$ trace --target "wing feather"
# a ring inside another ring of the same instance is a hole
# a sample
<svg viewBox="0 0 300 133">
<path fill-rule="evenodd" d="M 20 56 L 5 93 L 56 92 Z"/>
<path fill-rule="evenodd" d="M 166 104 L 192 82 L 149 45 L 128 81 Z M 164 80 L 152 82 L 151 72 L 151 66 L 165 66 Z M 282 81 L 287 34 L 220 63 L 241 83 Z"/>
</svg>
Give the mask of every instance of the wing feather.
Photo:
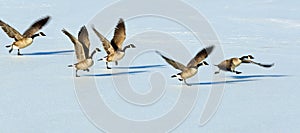
<svg viewBox="0 0 300 133">
<path fill-rule="evenodd" d="M 85 56 L 83 46 L 74 36 L 70 34 L 67 30 L 63 29 L 62 32 L 67 35 L 74 45 L 76 55 L 78 63 L 79 62 L 80 62 L 86 59 Z"/>
<path fill-rule="evenodd" d="M 95 33 L 99 38 L 102 43 L 103 46 L 107 54 L 110 55 L 114 53 L 116 51 L 114 49 L 108 40 L 100 33 L 93 27 L 95 26 L 92 26 L 92 28 Z"/>
<path fill-rule="evenodd" d="M 187 68 L 182 64 L 171 59 L 166 57 L 159 52 L 157 50 L 156 53 L 160 55 L 165 61 L 176 69 L 183 71 Z"/>
<path fill-rule="evenodd" d="M 16 40 L 21 40 L 23 37 L 17 30 L 12 27 L 1 20 L 0 21 L 0 25 L 3 30 L 10 38 L 14 38 Z"/>
<path fill-rule="evenodd" d="M 274 63 L 270 64 L 264 64 L 252 61 L 253 60 L 244 60 L 241 62 L 246 63 L 250 63 L 255 64 L 262 67 L 268 68 L 274 66 Z"/>
<path fill-rule="evenodd" d="M 206 58 L 207 58 L 207 56 L 211 53 L 214 48 L 214 46 L 210 46 L 206 48 L 205 48 L 198 52 L 194 58 L 188 63 L 187 67 L 192 67 L 196 66 L 202 61 Z"/>
<path fill-rule="evenodd" d="M 41 19 L 37 21 L 28 28 L 23 34 L 24 37 L 26 38 L 30 37 L 36 33 L 38 31 L 49 21 L 50 17 L 51 16 L 47 16 L 47 17 Z"/>
<path fill-rule="evenodd" d="M 111 44 L 115 50 L 122 49 L 122 45 L 124 41 L 126 38 L 125 23 L 123 19 L 121 17 L 116 27 L 114 32 L 114 36 L 112 40 L 111 39 Z"/>
<path fill-rule="evenodd" d="M 85 26 L 83 26 L 79 32 L 78 35 L 78 41 L 82 44 L 84 52 L 85 58 L 88 58 L 89 57 L 89 53 L 90 43 L 88 36 L 89 36 L 88 33 L 88 32 Z"/>
</svg>

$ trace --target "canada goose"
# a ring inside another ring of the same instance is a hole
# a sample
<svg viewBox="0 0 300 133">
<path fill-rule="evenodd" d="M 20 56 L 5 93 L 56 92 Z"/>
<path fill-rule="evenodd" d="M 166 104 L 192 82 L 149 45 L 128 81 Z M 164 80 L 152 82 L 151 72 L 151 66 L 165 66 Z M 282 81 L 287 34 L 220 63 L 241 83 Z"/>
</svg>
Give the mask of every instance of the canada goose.
<svg viewBox="0 0 300 133">
<path fill-rule="evenodd" d="M 23 55 L 20 53 L 20 49 L 22 49 L 32 44 L 34 38 L 38 36 L 47 36 L 42 32 L 40 32 L 36 34 L 35 33 L 41 29 L 48 21 L 50 18 L 50 16 L 48 16 L 46 17 L 41 19 L 37 21 L 33 24 L 21 35 L 18 31 L 10 26 L 4 22 L 0 20 L 0 26 L 1 26 L 3 30 L 10 38 L 14 38 L 15 40 L 16 41 L 11 44 L 12 45 L 8 45 L 5 47 L 10 48 L 9 52 L 10 54 L 13 50 L 14 49 L 18 49 L 18 55 Z"/>
<path fill-rule="evenodd" d="M 64 29 L 61 31 L 68 36 L 74 45 L 76 55 L 78 63 L 71 65 L 67 66 L 70 67 L 74 66 L 76 69 L 76 77 L 79 77 L 77 73 L 79 69 L 80 70 L 81 70 L 89 72 L 89 67 L 91 67 L 94 63 L 92 58 L 96 52 L 100 52 L 100 50 L 101 49 L 97 48 L 92 52 L 90 56 L 89 57 L 89 52 L 90 42 L 88 36 L 88 32 L 85 26 L 83 26 L 79 32 L 78 35 L 78 40 L 72 35 L 67 31 Z"/>
<path fill-rule="evenodd" d="M 101 61 L 102 60 L 106 62 L 106 65 L 107 69 L 112 69 L 108 66 L 108 62 L 115 62 L 115 65 L 118 65 L 118 61 L 122 59 L 125 55 L 125 52 L 127 48 L 135 48 L 135 45 L 131 44 L 130 44 L 126 46 L 122 49 L 122 45 L 126 37 L 125 24 L 123 19 L 121 18 L 118 23 L 115 29 L 113 38 L 110 43 L 107 38 L 106 38 L 100 33 L 96 30 L 94 26 L 92 26 L 92 28 L 93 30 L 100 39 L 107 54 L 108 55 L 103 58 L 102 58 L 97 61 Z"/>
<path fill-rule="evenodd" d="M 258 65 L 264 67 L 268 68 L 273 66 L 274 64 L 275 63 L 271 64 L 263 64 L 252 61 L 253 60 L 250 60 L 255 58 L 251 55 L 247 55 L 249 56 L 243 56 L 239 58 L 234 58 L 228 59 L 224 61 L 223 60 L 220 64 L 216 65 L 219 69 L 219 70 L 214 73 L 217 74 L 221 71 L 220 70 L 233 72 L 237 74 L 243 73 L 239 71 L 237 71 L 234 69 L 240 65 L 240 64 L 245 63 L 250 63 Z"/>
<path fill-rule="evenodd" d="M 214 47 L 215 46 L 211 46 L 206 48 L 198 52 L 194 58 L 187 64 L 187 66 L 184 65 L 180 63 L 166 57 L 161 54 L 160 52 L 156 51 L 165 61 L 171 65 L 176 69 L 183 71 L 175 75 L 170 76 L 173 78 L 177 78 L 176 77 L 180 80 L 178 81 L 184 81 L 185 84 L 189 86 L 192 86 L 186 82 L 186 78 L 187 79 L 194 76 L 198 71 L 198 67 L 204 65 L 208 65 L 208 63 L 204 61 L 203 61 L 212 51 Z"/>
</svg>

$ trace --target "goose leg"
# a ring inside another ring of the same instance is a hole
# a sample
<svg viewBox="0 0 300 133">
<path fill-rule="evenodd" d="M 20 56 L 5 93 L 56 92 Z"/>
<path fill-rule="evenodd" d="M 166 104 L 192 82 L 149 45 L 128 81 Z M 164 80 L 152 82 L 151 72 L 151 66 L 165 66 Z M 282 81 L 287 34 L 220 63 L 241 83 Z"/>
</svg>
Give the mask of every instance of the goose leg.
<svg viewBox="0 0 300 133">
<path fill-rule="evenodd" d="M 9 51 L 10 54 L 13 50 L 13 49 L 12 47 Z"/>
<path fill-rule="evenodd" d="M 118 64 L 118 62 L 116 60 L 115 63 L 116 67 Z"/>
<path fill-rule="evenodd" d="M 10 48 L 9 51 L 10 54 L 13 50 L 13 45 L 7 45 L 4 47 L 9 48 Z"/>
<path fill-rule="evenodd" d="M 241 74 L 243 72 L 236 71 L 235 70 L 236 74 Z"/>
<path fill-rule="evenodd" d="M 232 72 L 236 73 L 237 74 L 241 74 L 242 72 L 237 71 L 233 70 Z"/>
<path fill-rule="evenodd" d="M 76 71 L 76 77 L 81 77 L 77 74 L 78 70 L 76 70 Z"/>
<path fill-rule="evenodd" d="M 187 80 L 183 80 L 184 82 L 187 86 L 191 86 L 191 84 L 189 84 L 185 81 Z"/>
<path fill-rule="evenodd" d="M 229 71 L 237 74 L 241 74 L 242 72 L 237 71 L 233 68 L 229 69 L 226 69 Z"/>
<path fill-rule="evenodd" d="M 107 69 L 112 69 L 108 66 L 108 62 L 106 62 L 106 65 Z"/>
<path fill-rule="evenodd" d="M 18 54 L 19 56 L 24 55 L 20 53 L 20 49 L 18 49 Z"/>
<path fill-rule="evenodd" d="M 219 74 L 220 73 L 220 69 L 217 69 L 219 70 L 215 72 L 215 74 Z"/>
</svg>

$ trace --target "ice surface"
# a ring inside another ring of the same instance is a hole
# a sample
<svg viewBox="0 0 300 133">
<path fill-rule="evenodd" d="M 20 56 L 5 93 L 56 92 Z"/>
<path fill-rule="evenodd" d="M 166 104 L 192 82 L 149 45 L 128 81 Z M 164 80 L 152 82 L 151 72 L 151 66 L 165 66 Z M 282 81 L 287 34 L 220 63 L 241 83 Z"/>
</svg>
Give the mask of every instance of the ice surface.
<svg viewBox="0 0 300 133">
<path fill-rule="evenodd" d="M 186 0 L 186 2 L 205 16 L 218 35 L 221 43 L 225 58 L 252 54 L 256 61 L 264 63 L 275 63 L 274 67 L 270 69 L 261 68 L 253 65 L 242 65 L 236 69 L 244 72 L 240 75 L 226 73 L 227 82 L 211 82 L 212 74 L 216 69 L 212 66 L 200 68 L 197 76 L 188 80 L 196 85 L 201 86 L 194 109 L 184 122 L 176 128 L 173 132 L 195 132 L 232 133 L 275 132 L 298 133 L 300 129 L 299 124 L 300 113 L 299 98 L 300 77 L 298 72 L 300 43 L 300 23 L 299 8 L 300 2 L 295 0 L 281 1 L 277 0 L 219 1 L 204 0 L 200 1 L 192 0 Z M 31 23 L 42 16 L 51 15 L 52 19 L 48 25 L 44 27 L 43 32 L 48 36 L 37 38 L 31 46 L 21 51 L 25 55 L 21 57 L 16 56 L 16 50 L 10 55 L 4 46 L 13 42 L 1 29 L 0 36 L 0 63 L 1 67 L 0 86 L 0 132 L 102 132 L 86 118 L 77 101 L 74 89 L 74 76 L 73 69 L 66 66 L 75 62 L 75 57 L 73 53 L 73 46 L 67 37 L 60 31 L 63 27 L 75 35 L 81 26 L 88 23 L 98 12 L 114 1 L 62 1 L 55 0 L 49 1 L 44 0 L 24 1 L 0 0 L 0 19 L 8 23 L 23 33 Z M 180 40 L 173 50 L 186 49 L 192 53 L 182 53 L 191 57 L 203 47 L 192 34 L 173 23 L 157 18 L 144 18 L 126 23 L 128 39 L 126 43 L 135 40 L 136 49 L 129 49 L 124 59 L 116 67 L 113 63 L 109 64 L 116 70 L 106 70 L 104 62 L 96 62 L 90 73 L 84 72 L 79 72 L 83 79 L 94 77 L 100 87 L 98 91 L 106 103 L 115 112 L 122 117 L 139 120 L 149 119 L 158 117 L 166 113 L 173 107 L 180 92 L 188 87 L 182 87 L 179 81 L 168 77 L 179 72 L 166 63 L 152 51 L 147 51 L 137 57 L 138 51 L 143 51 L 144 47 L 153 46 L 154 49 L 161 49 L 166 55 L 186 64 L 189 59 L 182 58 L 183 56 L 167 54 L 167 50 L 172 50 L 167 44 L 169 40 L 160 36 L 150 36 L 146 34 L 137 37 L 137 33 L 141 33 L 146 30 L 170 33 L 170 39 L 175 38 Z M 169 87 L 156 102 L 147 107 L 130 105 L 116 92 L 113 77 L 121 77 L 128 76 L 131 84 L 136 92 L 142 94 L 150 91 L 151 87 L 149 83 L 153 74 L 163 79 L 161 83 L 166 83 Z M 217 112 L 205 126 L 199 126 L 200 114 L 203 108 L 211 87 L 215 84 L 225 84 L 225 92 L 220 106 Z M 99 41 L 91 31 L 92 48 L 99 47 Z M 132 58 L 137 58 L 131 64 L 127 73 L 128 67 L 123 65 Z M 100 52 L 95 59 L 105 56 L 105 52 Z M 216 64 L 220 62 L 212 62 L 208 59 L 209 64 Z M 187 44 L 182 48 L 180 43 Z M 106 37 L 111 38 L 111 33 Z"/>
</svg>

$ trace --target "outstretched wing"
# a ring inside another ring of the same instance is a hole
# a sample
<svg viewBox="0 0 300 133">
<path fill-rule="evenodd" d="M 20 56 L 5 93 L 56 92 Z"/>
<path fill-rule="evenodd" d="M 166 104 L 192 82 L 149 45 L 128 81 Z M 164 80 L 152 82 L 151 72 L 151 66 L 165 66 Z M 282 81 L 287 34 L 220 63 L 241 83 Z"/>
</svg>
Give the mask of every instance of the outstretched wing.
<svg viewBox="0 0 300 133">
<path fill-rule="evenodd" d="M 50 16 L 48 16 L 44 18 L 37 21 L 33 24 L 24 32 L 23 36 L 26 38 L 30 37 L 36 33 L 38 31 L 47 23 L 50 18 Z"/>
<path fill-rule="evenodd" d="M 67 30 L 63 29 L 62 32 L 67 35 L 74 45 L 76 55 L 78 63 L 79 62 L 80 62 L 86 59 L 85 57 L 84 50 L 82 46 L 83 46 L 74 36 L 70 34 Z"/>
<path fill-rule="evenodd" d="M 187 68 L 182 64 L 173 60 L 166 57 L 159 52 L 157 50 L 156 53 L 160 55 L 167 63 L 171 65 L 176 69 L 183 71 Z"/>
<path fill-rule="evenodd" d="M 125 24 L 123 19 L 121 17 L 116 27 L 114 32 L 114 36 L 112 40 L 111 39 L 111 44 L 112 46 L 115 50 L 122 49 L 122 45 L 126 37 Z"/>
<path fill-rule="evenodd" d="M 93 27 L 95 26 L 92 26 L 92 28 L 95 33 L 99 38 L 102 43 L 105 50 L 108 55 L 112 54 L 116 51 L 114 49 L 108 40 L 100 33 Z"/>
<path fill-rule="evenodd" d="M 4 22 L 0 20 L 0 25 L 3 30 L 10 38 L 14 38 L 16 40 L 21 40 L 23 37 L 18 31 L 10 26 Z"/>
<path fill-rule="evenodd" d="M 202 61 L 206 58 L 207 58 L 207 57 L 212 51 L 214 47 L 215 46 L 211 46 L 209 47 L 208 47 L 204 49 L 203 49 L 197 53 L 195 57 L 188 63 L 187 67 L 192 67 L 196 66 Z"/>
<path fill-rule="evenodd" d="M 250 63 L 258 65 L 262 67 L 268 68 L 274 66 L 274 62 L 273 64 L 264 64 L 252 61 L 253 60 L 244 60 L 241 62 L 246 63 Z"/>
<path fill-rule="evenodd" d="M 89 56 L 89 52 L 90 42 L 88 37 L 88 35 L 89 37 L 88 32 L 85 26 L 83 26 L 79 32 L 78 35 L 78 40 L 82 45 L 84 52 L 85 58 L 88 58 Z"/>
</svg>

